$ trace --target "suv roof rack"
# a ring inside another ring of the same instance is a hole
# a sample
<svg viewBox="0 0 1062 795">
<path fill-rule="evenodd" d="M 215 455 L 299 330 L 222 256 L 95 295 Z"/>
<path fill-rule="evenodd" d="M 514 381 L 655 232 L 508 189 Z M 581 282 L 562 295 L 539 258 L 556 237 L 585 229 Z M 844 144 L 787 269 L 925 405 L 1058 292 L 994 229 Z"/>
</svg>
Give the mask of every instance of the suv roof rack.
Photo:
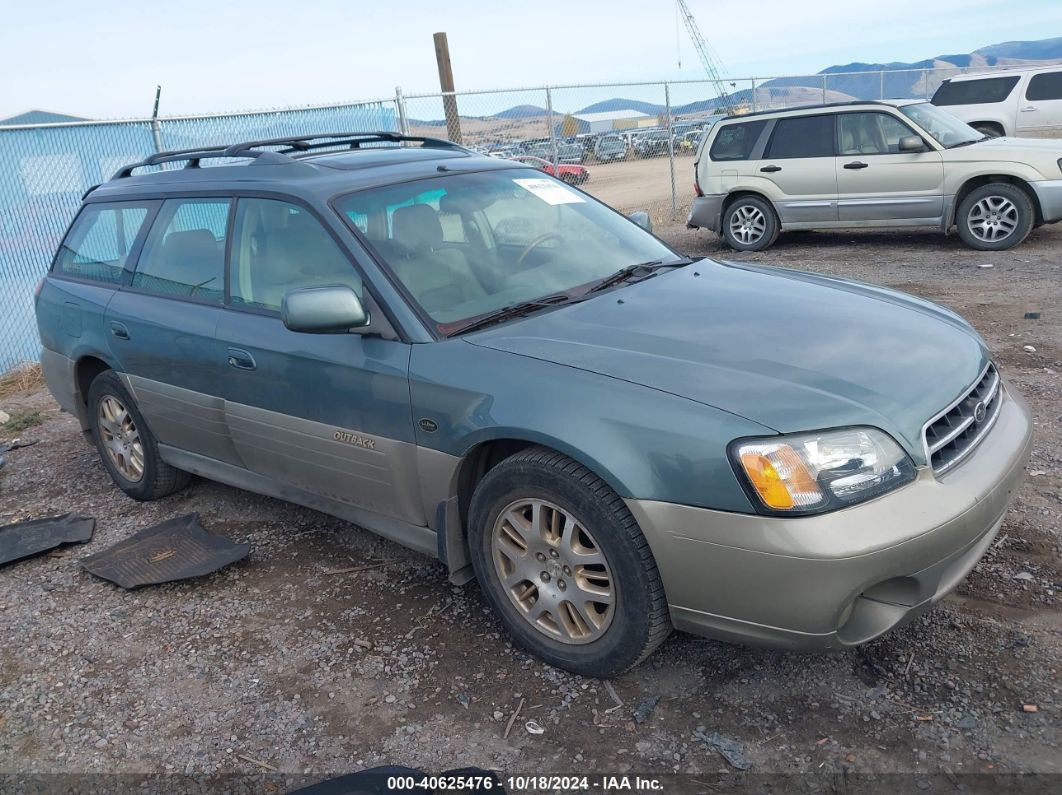
<svg viewBox="0 0 1062 795">
<path fill-rule="evenodd" d="M 169 162 L 187 161 L 185 168 L 199 168 L 201 160 L 211 158 L 251 158 L 263 164 L 291 164 L 296 162 L 292 155 L 309 153 L 314 150 L 341 147 L 351 150 L 358 150 L 364 144 L 418 142 L 423 147 L 469 152 L 468 148 L 444 139 L 420 136 L 411 136 L 389 131 L 370 131 L 366 132 L 350 132 L 283 137 L 250 141 L 236 144 L 164 151 L 150 156 L 140 161 L 124 166 L 115 173 L 112 179 L 120 179 L 132 176 L 132 172 L 138 168 L 160 165 Z M 278 151 L 262 147 L 284 147 Z"/>
<path fill-rule="evenodd" d="M 150 156 L 140 161 L 124 166 L 115 173 L 112 179 L 118 179 L 130 177 L 135 169 L 144 167 L 160 165 L 167 162 L 188 161 L 185 167 L 190 169 L 199 168 L 201 159 L 231 157 L 233 156 L 225 153 L 229 147 L 221 146 L 165 151 Z M 292 161 L 286 156 L 276 152 L 264 151 L 251 151 L 238 156 L 258 159 L 263 158 L 263 162 L 274 163 L 287 163 Z"/>
</svg>

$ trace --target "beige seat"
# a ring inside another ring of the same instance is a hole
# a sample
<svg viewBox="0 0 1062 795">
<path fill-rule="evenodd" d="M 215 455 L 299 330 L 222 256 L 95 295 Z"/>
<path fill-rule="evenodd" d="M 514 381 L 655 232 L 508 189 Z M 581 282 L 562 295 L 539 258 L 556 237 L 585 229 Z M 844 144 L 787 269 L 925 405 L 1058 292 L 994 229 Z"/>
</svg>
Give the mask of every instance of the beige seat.
<svg viewBox="0 0 1062 795">
<path fill-rule="evenodd" d="M 434 315 L 456 306 L 488 295 L 474 274 L 462 252 L 444 243 L 442 226 L 436 210 L 428 205 L 418 204 L 396 209 L 392 217 L 392 242 L 396 255 L 389 259 L 389 263 L 395 273 L 421 306 L 430 314 Z"/>
</svg>

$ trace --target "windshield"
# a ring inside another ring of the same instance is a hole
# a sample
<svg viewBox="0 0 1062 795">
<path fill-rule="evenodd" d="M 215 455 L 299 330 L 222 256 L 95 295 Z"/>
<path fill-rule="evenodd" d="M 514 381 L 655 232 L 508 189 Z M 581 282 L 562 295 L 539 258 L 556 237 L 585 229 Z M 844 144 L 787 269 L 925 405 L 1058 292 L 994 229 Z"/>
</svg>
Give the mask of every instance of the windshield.
<svg viewBox="0 0 1062 795">
<path fill-rule="evenodd" d="M 358 192 L 341 198 L 336 207 L 355 225 L 441 333 L 453 333 L 471 319 L 526 301 L 567 292 L 602 279 L 629 265 L 653 261 L 669 262 L 682 259 L 649 233 L 599 202 L 547 175 L 523 167 L 474 173 L 458 173 Z"/>
<path fill-rule="evenodd" d="M 982 140 L 985 136 L 951 114 L 929 103 L 917 103 L 900 106 L 899 110 L 930 134 L 938 143 L 947 148 Z"/>
</svg>

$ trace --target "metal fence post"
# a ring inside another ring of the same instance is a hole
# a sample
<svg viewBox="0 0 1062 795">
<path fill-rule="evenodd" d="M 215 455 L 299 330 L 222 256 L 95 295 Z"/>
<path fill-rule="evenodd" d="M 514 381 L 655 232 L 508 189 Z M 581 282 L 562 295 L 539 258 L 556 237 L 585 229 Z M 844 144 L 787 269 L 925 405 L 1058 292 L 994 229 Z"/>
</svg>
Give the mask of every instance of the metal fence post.
<svg viewBox="0 0 1062 795">
<path fill-rule="evenodd" d="M 676 180 L 674 150 L 674 137 L 672 111 L 670 97 L 669 84 L 665 82 L 664 87 L 666 116 L 666 120 L 668 136 L 668 147 L 671 193 L 672 219 L 677 211 L 677 203 Z"/>
<path fill-rule="evenodd" d="M 885 98 L 885 71 L 881 70 L 879 73 L 879 99 L 884 100 Z"/>
<path fill-rule="evenodd" d="M 751 86 L 751 108 L 752 112 L 757 112 L 756 82 L 755 78 L 750 78 Z"/>
<path fill-rule="evenodd" d="M 928 70 L 923 69 L 923 77 L 924 91 L 925 99 L 929 100 L 930 96 L 928 77 Z"/>
<path fill-rule="evenodd" d="M 161 127 L 158 117 L 161 91 L 161 86 L 159 85 L 156 90 L 156 94 L 152 113 L 151 126 L 152 137 L 156 152 L 162 152 L 163 150 Z"/>
<path fill-rule="evenodd" d="M 545 89 L 547 112 L 547 120 L 549 131 L 549 137 L 554 176 L 559 176 L 558 170 L 559 162 L 558 149 L 552 101 L 551 88 L 547 85 Z"/>
<path fill-rule="evenodd" d="M 396 93 L 395 100 L 400 132 L 404 135 L 409 135 L 409 127 L 406 112 L 405 102 L 400 85 L 395 88 Z"/>
</svg>

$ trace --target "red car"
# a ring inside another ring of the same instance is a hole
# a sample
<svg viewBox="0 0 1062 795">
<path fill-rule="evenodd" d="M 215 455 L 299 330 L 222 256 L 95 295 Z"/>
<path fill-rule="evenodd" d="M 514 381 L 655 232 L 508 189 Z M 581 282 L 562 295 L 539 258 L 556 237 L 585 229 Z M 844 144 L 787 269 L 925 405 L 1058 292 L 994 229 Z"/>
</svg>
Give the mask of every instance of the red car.
<svg viewBox="0 0 1062 795">
<path fill-rule="evenodd" d="M 512 160 L 532 165 L 550 175 L 557 177 L 567 183 L 574 185 L 583 184 L 589 179 L 589 171 L 581 165 L 558 164 L 555 169 L 553 164 L 546 160 L 534 156 L 522 155 L 509 158 Z"/>
</svg>

